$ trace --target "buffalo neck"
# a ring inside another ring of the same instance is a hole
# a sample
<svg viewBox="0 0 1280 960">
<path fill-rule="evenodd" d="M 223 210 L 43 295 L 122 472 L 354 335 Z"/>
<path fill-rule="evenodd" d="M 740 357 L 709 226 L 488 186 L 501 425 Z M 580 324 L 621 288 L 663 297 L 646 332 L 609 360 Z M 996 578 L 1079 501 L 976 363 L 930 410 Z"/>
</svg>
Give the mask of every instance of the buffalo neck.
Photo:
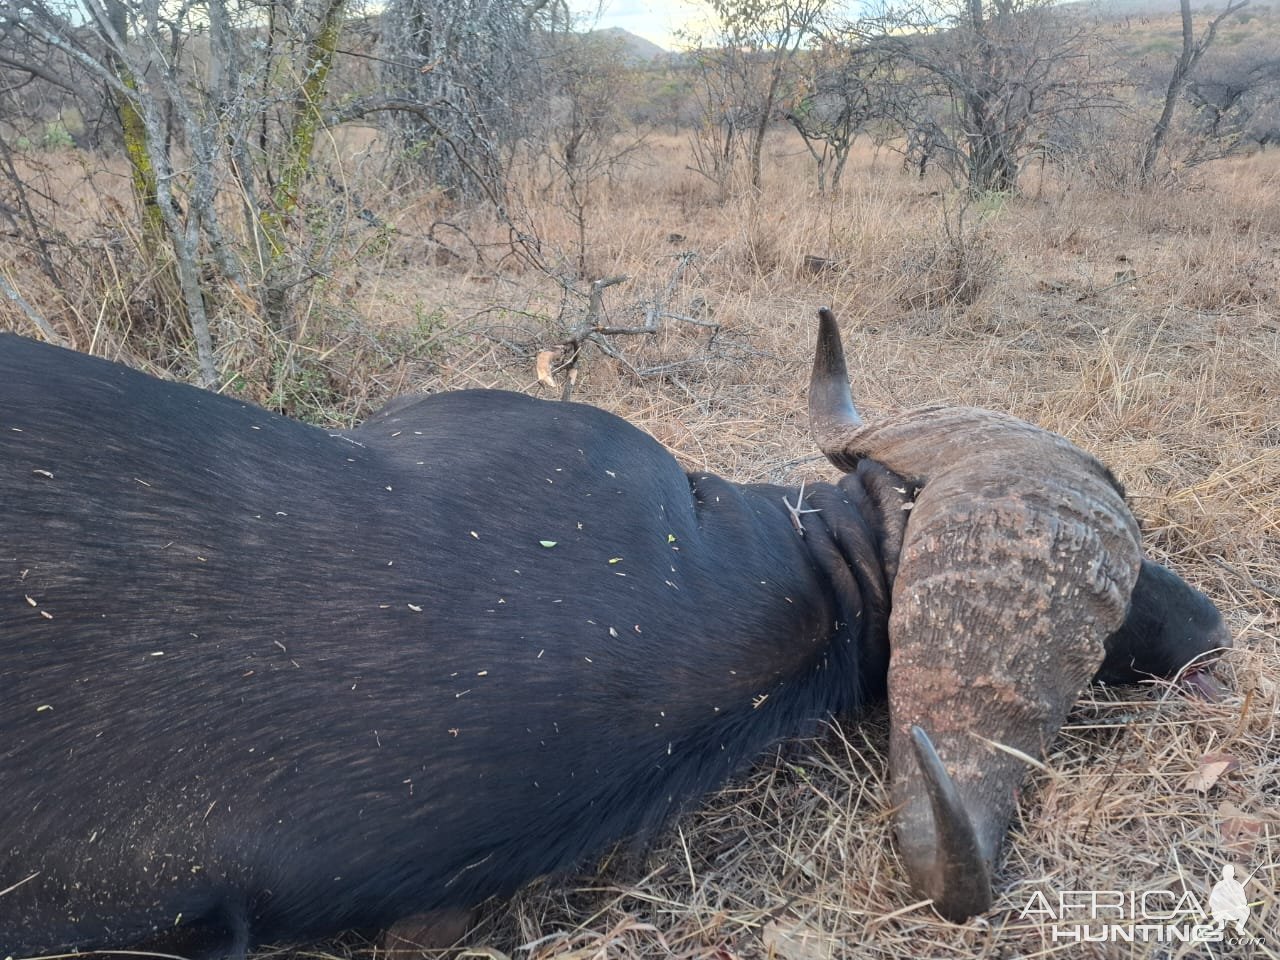
<svg viewBox="0 0 1280 960">
<path fill-rule="evenodd" d="M 884 697 L 889 657 L 888 626 L 890 599 L 906 522 L 915 491 L 908 482 L 873 461 L 865 461 L 835 484 L 819 483 L 796 487 L 753 485 L 738 487 L 744 505 L 755 520 L 754 542 L 769 542 L 769 573 L 761 573 L 761 565 L 742 562 L 760 580 L 742 586 L 771 592 L 771 609 L 794 611 L 797 619 L 786 627 L 762 625 L 754 637 L 759 659 L 754 681 L 785 680 L 797 713 L 822 716 L 841 713 Z M 727 557 L 743 554 L 749 547 L 731 548 L 719 543 L 718 552 Z M 711 478 L 690 475 L 696 498 Z M 778 633 L 789 638 L 781 651 L 775 641 Z M 699 502 L 699 514 L 707 515 L 710 504 Z M 804 603 L 809 617 L 794 609 Z"/>
</svg>

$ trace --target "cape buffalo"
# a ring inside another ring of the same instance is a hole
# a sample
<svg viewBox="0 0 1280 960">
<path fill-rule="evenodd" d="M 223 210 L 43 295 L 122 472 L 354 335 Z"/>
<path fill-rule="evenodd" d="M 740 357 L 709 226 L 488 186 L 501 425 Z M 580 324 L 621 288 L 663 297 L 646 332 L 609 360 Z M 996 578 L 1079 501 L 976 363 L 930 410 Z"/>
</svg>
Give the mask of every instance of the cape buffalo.
<svg viewBox="0 0 1280 960">
<path fill-rule="evenodd" d="M 1113 680 L 1167 674 L 1229 640 L 1213 604 L 1174 575 L 1140 558 L 1137 530 L 1113 480 L 1095 460 L 1052 434 L 1002 415 L 934 407 L 862 426 L 852 405 L 834 321 L 825 311 L 810 399 L 821 447 L 848 472 L 838 483 L 791 489 L 684 472 L 657 442 L 619 418 L 586 405 L 549 402 L 497 390 L 470 390 L 399 401 L 354 431 L 321 430 L 235 400 L 11 335 L 0 338 L 0 914 L 0 956 L 130 947 L 235 959 L 259 942 L 316 939 L 350 927 L 382 928 L 411 913 L 474 904 L 594 857 L 619 838 L 645 834 L 775 741 L 890 692 L 893 769 L 903 860 L 915 884 L 953 919 L 981 910 L 1023 767 L 965 735 L 977 730 L 1034 755 L 1053 736 L 1072 697 L 1097 672 Z"/>
</svg>

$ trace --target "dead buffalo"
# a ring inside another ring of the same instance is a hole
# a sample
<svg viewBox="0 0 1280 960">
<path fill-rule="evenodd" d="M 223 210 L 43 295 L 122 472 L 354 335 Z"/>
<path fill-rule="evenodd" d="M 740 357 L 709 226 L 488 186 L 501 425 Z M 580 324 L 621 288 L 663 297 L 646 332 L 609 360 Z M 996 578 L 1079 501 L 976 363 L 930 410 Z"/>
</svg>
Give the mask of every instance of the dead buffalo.
<svg viewBox="0 0 1280 960">
<path fill-rule="evenodd" d="M 1137 530 L 1116 486 L 1099 463 L 1055 436 L 999 414 L 934 408 L 862 427 L 850 401 L 834 321 L 825 313 L 810 401 L 822 448 L 849 472 L 838 482 L 797 490 L 684 473 L 659 443 L 605 411 L 496 391 L 461 391 L 399 402 L 355 431 L 323 431 L 230 399 L 14 336 L 0 337 L 0 692 L 0 955 L 131 947 L 239 958 L 253 945 L 390 925 L 410 913 L 469 905 L 590 859 L 619 838 L 645 834 L 778 739 L 891 692 L 894 782 L 904 859 L 913 880 L 951 918 L 981 910 L 1022 767 L 964 734 L 977 730 L 1034 754 L 1052 737 L 1072 697 L 1100 668 L 1111 680 L 1170 673 L 1228 640 L 1214 606 L 1175 576 L 1140 559 Z M 995 698 L 997 724 L 977 709 Z"/>
</svg>

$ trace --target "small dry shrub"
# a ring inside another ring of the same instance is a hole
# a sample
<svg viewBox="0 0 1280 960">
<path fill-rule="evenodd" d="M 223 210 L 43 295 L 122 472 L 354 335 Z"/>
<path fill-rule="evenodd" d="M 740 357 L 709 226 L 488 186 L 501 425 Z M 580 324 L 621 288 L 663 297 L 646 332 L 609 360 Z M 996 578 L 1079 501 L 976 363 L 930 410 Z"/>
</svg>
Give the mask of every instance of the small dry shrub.
<svg viewBox="0 0 1280 960">
<path fill-rule="evenodd" d="M 936 308 L 971 307 L 994 283 L 1003 257 L 992 239 L 990 220 L 1001 199 L 992 197 L 978 203 L 964 199 L 953 205 L 944 201 L 941 206 L 941 215 L 934 232 L 905 253 L 900 264 L 904 287 L 899 294 L 899 301 L 910 309 L 928 311 Z"/>
</svg>

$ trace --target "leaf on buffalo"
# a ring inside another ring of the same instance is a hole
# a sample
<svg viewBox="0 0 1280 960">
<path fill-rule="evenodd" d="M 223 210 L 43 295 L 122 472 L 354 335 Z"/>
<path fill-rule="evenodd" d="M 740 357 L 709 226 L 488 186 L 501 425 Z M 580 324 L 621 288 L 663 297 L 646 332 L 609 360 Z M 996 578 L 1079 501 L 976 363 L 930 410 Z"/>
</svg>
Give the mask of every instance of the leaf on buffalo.
<svg viewBox="0 0 1280 960">
<path fill-rule="evenodd" d="M 550 549 L 557 546 L 557 542 L 549 540 L 540 540 L 539 542 L 542 547 Z"/>
<path fill-rule="evenodd" d="M 1232 756 L 1225 754 L 1207 754 L 1202 756 L 1196 769 L 1187 779 L 1186 788 L 1200 792 L 1208 792 L 1218 781 L 1223 774 L 1239 767 L 1239 761 Z"/>
<path fill-rule="evenodd" d="M 561 352 L 557 348 L 539 351 L 536 358 L 536 369 L 539 382 L 545 386 L 554 389 L 559 386 L 552 373 L 552 364 Z"/>
</svg>

